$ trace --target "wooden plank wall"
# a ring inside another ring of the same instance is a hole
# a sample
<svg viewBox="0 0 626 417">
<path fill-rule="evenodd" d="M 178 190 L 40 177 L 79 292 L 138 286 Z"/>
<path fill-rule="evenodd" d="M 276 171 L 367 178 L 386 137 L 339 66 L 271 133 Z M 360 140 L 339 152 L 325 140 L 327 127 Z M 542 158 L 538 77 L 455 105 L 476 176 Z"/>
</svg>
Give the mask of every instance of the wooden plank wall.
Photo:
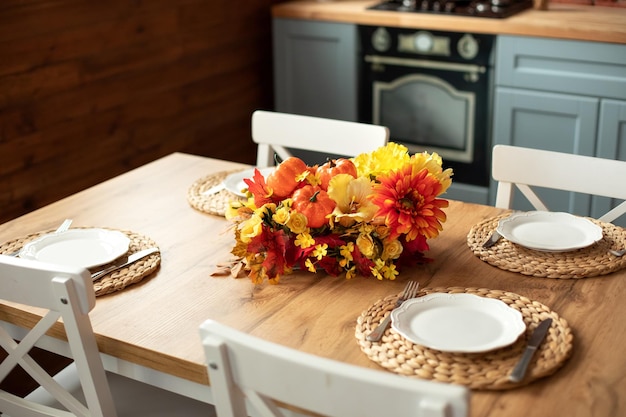
<svg viewBox="0 0 626 417">
<path fill-rule="evenodd" d="M 121 0 L 1 0 L 0 5 L 0 223 L 8 220 L 172 152 L 181 151 L 244 162 L 253 163 L 256 150 L 250 139 L 250 116 L 253 109 L 272 107 L 271 20 L 270 7 L 279 0 Z"/>
</svg>

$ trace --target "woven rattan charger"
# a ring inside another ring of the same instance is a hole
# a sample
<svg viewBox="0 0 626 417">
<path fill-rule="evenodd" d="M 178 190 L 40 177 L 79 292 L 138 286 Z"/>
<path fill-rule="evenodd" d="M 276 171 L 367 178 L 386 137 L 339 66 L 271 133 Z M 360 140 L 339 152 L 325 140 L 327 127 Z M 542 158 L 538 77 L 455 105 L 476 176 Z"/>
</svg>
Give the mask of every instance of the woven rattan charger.
<svg viewBox="0 0 626 417">
<path fill-rule="evenodd" d="M 484 262 L 501 269 L 526 275 L 545 278 L 571 279 L 588 278 L 612 273 L 626 267 L 626 256 L 617 257 L 609 253 L 609 249 L 622 249 L 626 243 L 626 229 L 591 218 L 588 219 L 602 228 L 603 238 L 598 242 L 586 248 L 565 252 L 543 252 L 522 247 L 502 238 L 494 245 L 486 250 L 482 245 L 496 229 L 500 220 L 511 215 L 507 213 L 483 221 L 472 227 L 467 237 L 467 244 L 475 255 Z"/>
<path fill-rule="evenodd" d="M 156 252 L 138 261 L 123 269 L 115 271 L 105 275 L 93 284 L 96 296 L 100 296 L 122 290 L 130 285 L 138 283 L 151 274 L 159 267 L 161 259 L 160 253 Z M 19 250 L 27 243 L 36 239 L 46 234 L 54 232 L 54 230 L 50 230 L 31 234 L 11 240 L 0 245 L 0 254 L 9 254 Z M 119 230 L 130 238 L 129 250 L 126 255 L 132 254 L 144 249 L 158 246 L 151 238 L 131 231 Z M 97 271 L 103 269 L 115 263 L 115 261 L 111 263 L 97 267 Z"/>
<path fill-rule="evenodd" d="M 195 209 L 201 212 L 214 215 L 224 216 L 228 203 L 241 198 L 225 189 L 219 191 L 208 195 L 203 195 L 203 193 L 212 188 L 221 184 L 228 175 L 243 170 L 236 170 L 232 171 L 223 171 L 208 175 L 197 180 L 189 187 L 187 194 L 188 203 Z"/>
<path fill-rule="evenodd" d="M 555 312 L 542 304 L 511 292 L 474 288 L 451 287 L 443 288 L 422 289 L 417 296 L 433 293 L 467 293 L 485 297 L 499 299 L 511 307 L 521 312 L 528 330 L 512 345 L 500 349 L 481 353 L 455 353 L 443 352 L 418 345 L 406 339 L 389 326 L 380 342 L 370 342 L 365 338 L 383 319 L 393 308 L 398 296 L 389 296 L 375 303 L 358 317 L 355 335 L 362 351 L 373 361 L 392 372 L 413 377 L 463 385 L 476 390 L 503 390 L 525 385 L 537 379 L 551 375 L 559 369 L 570 356 L 573 344 L 573 336 L 568 323 Z M 525 379 L 518 383 L 514 383 L 508 380 L 508 376 L 521 356 L 530 335 L 539 322 L 548 317 L 553 319 L 552 325 L 546 338 L 534 356 Z"/>
</svg>

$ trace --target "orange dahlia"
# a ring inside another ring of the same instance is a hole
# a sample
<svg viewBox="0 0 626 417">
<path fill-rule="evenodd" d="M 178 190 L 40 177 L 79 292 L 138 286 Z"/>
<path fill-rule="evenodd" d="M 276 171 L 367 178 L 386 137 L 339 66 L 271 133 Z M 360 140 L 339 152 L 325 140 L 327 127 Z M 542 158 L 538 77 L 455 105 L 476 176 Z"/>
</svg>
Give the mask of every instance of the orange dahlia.
<svg viewBox="0 0 626 417">
<path fill-rule="evenodd" d="M 436 237 L 443 228 L 441 223 L 446 221 L 446 214 L 441 210 L 449 205 L 447 200 L 437 198 L 443 191 L 441 182 L 425 168 L 420 169 L 414 165 L 408 164 L 399 169 L 378 177 L 379 184 L 375 184 L 372 200 L 379 208 L 377 215 L 384 218 L 385 223 L 391 231 L 391 238 L 396 238 L 404 233 L 407 241 L 415 240 L 420 235 L 430 239 Z"/>
</svg>

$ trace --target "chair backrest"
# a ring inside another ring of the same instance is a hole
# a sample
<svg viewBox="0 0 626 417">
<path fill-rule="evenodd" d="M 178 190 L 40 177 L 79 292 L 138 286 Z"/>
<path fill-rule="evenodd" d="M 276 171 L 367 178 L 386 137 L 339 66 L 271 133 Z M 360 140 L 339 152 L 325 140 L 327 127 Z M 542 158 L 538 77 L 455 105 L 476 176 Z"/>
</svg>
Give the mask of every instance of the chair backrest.
<svg viewBox="0 0 626 417">
<path fill-rule="evenodd" d="M 238 331 L 209 319 L 199 328 L 207 359 L 209 376 L 218 417 L 244 417 L 248 415 L 260 415 L 266 417 L 283 416 L 277 404 L 284 408 L 290 407 L 332 417 L 372 417 L 389 416 L 400 417 L 437 416 L 456 417 L 467 416 L 469 408 L 469 393 L 466 387 L 415 379 L 386 372 L 355 366 L 316 356 L 272 343 Z M 254 410 L 246 410 L 246 399 Z"/>
<path fill-rule="evenodd" d="M 85 269 L 56 265 L 0 255 L 0 299 L 47 310 L 44 316 L 18 343 L 11 336 L 9 332 L 0 322 L 0 345 L 9 354 L 0 364 L 0 381 L 4 380 L 11 370 L 17 365 L 23 368 L 40 386 L 44 388 L 61 404 L 69 411 L 61 410 L 29 401 L 0 389 L 0 412 L 10 416 L 51 416 L 60 417 L 65 416 L 114 417 L 116 413 L 88 314 L 95 305 L 95 296 L 89 272 Z M 53 379 L 29 354 L 30 349 L 41 339 L 50 328 L 56 324 L 59 318 L 62 319 L 71 352 L 76 365 L 87 406 L 79 401 Z"/>
<path fill-rule="evenodd" d="M 493 147 L 492 162 L 492 175 L 498 184 L 495 206 L 501 208 L 511 208 L 514 184 L 537 210 L 550 211 L 544 203 L 530 187 L 534 186 L 626 200 L 626 161 L 614 160 L 549 151 L 504 145 L 497 145 Z M 622 201 L 620 204 L 599 218 L 600 221 L 612 222 L 626 212 L 626 201 Z"/>
<path fill-rule="evenodd" d="M 383 126 L 300 115 L 258 110 L 252 114 L 252 140 L 258 144 L 257 159 L 257 167 L 266 167 L 274 165 L 274 153 L 284 160 L 292 155 L 286 148 L 300 149 L 342 156 L 353 156 L 366 152 L 370 152 L 386 144 L 389 139 L 389 129 Z"/>
</svg>

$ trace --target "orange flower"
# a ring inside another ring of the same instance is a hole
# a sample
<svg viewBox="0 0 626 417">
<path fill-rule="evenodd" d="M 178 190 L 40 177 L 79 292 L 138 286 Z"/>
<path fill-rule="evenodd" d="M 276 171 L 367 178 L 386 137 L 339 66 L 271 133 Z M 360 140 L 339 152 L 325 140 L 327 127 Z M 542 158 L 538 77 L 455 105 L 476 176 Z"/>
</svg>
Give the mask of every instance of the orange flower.
<svg viewBox="0 0 626 417">
<path fill-rule="evenodd" d="M 420 235 L 430 239 L 436 237 L 443 228 L 441 223 L 446 221 L 446 215 L 441 209 L 448 206 L 448 201 L 436 198 L 442 191 L 442 185 L 436 177 L 429 173 L 428 169 L 424 168 L 420 169 L 416 165 L 408 164 L 399 169 L 385 175 L 381 175 L 377 178 L 380 183 L 374 186 L 374 194 L 371 201 L 379 207 L 378 216 L 384 217 L 385 223 L 391 230 L 391 238 L 395 238 L 404 233 L 407 241 L 415 240 Z"/>
</svg>

